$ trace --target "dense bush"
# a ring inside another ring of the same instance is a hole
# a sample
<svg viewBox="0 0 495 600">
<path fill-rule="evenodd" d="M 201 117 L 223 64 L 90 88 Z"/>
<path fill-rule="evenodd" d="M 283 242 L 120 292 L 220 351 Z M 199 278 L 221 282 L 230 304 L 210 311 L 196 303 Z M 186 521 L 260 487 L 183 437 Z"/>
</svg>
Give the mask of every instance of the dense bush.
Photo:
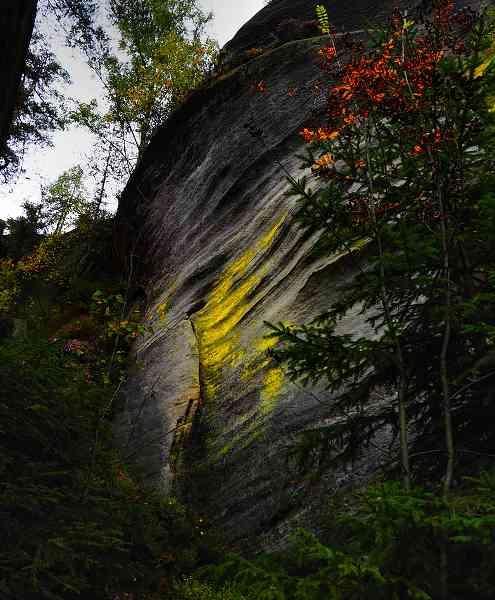
<svg viewBox="0 0 495 600">
<path fill-rule="evenodd" d="M 105 416 L 112 399 L 107 387 L 88 382 L 82 364 L 63 355 L 61 346 L 32 338 L 27 341 L 8 341 L 0 345 L 0 531 L 2 542 L 0 553 L 0 597 L 25 600 L 47 598 L 109 598 L 112 592 L 138 590 L 150 592 L 166 589 L 171 577 L 192 565 L 195 558 L 195 539 L 200 539 L 200 530 L 176 501 L 146 490 L 128 474 L 112 444 L 110 425 Z"/>
</svg>

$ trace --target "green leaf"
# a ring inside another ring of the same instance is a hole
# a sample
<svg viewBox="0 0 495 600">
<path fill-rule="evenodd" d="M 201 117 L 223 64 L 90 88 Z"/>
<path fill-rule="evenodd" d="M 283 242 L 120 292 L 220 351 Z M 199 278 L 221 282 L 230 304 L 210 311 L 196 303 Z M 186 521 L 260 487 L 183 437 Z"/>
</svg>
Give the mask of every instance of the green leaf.
<svg viewBox="0 0 495 600">
<path fill-rule="evenodd" d="M 31 410 L 35 412 L 49 412 L 49 408 L 47 406 L 39 404 L 35 404 L 28 407 Z"/>
</svg>

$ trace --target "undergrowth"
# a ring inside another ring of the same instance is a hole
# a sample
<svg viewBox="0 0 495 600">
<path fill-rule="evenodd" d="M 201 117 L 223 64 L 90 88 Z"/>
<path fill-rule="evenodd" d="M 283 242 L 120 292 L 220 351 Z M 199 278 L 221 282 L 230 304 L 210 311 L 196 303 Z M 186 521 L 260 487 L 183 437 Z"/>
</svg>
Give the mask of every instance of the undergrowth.
<svg viewBox="0 0 495 600">
<path fill-rule="evenodd" d="M 166 591 L 175 576 L 194 565 L 203 542 L 199 524 L 175 498 L 164 498 L 158 493 L 145 489 L 120 460 L 117 450 L 113 447 L 110 421 L 105 416 L 110 400 L 107 386 L 87 380 L 83 365 L 78 365 L 64 354 L 62 345 L 31 337 L 27 340 L 9 340 L 0 344 L 0 531 L 2 542 L 0 553 L 0 598 L 20 599 L 114 598 L 117 592 L 153 594 Z"/>
<path fill-rule="evenodd" d="M 431 600 L 442 597 L 442 556 L 447 558 L 450 599 L 492 599 L 495 593 L 495 473 L 482 472 L 478 477 L 470 478 L 466 485 L 448 502 L 444 502 L 435 491 L 417 487 L 407 492 L 399 482 L 389 481 L 374 484 L 363 490 L 347 495 L 345 503 L 335 502 L 331 508 L 330 536 L 324 542 L 308 531 L 299 529 L 293 533 L 289 547 L 280 553 L 260 554 L 251 561 L 233 553 L 218 563 L 199 569 L 193 577 L 186 578 L 178 588 L 176 598 L 183 600 L 391 600 L 410 598 L 418 600 Z"/>
</svg>

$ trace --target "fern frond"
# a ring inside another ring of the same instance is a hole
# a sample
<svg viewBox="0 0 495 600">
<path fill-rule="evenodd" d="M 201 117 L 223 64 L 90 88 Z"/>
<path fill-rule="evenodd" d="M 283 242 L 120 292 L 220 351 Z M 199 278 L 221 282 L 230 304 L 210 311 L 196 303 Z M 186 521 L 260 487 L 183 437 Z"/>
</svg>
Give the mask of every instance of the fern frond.
<svg viewBox="0 0 495 600">
<path fill-rule="evenodd" d="M 316 7 L 316 14 L 319 24 L 321 30 L 323 34 L 330 34 L 330 24 L 328 15 L 328 11 L 324 5 L 318 4 Z"/>
</svg>

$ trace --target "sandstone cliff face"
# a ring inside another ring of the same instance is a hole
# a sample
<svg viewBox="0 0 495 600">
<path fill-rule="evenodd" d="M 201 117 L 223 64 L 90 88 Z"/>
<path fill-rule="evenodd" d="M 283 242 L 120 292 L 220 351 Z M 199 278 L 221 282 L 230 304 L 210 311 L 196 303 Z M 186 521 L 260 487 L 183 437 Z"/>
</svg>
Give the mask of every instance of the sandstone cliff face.
<svg viewBox="0 0 495 600">
<path fill-rule="evenodd" d="M 316 260 L 310 253 L 315 241 L 293 223 L 294 200 L 287 198 L 286 172 L 300 177 L 298 154 L 304 146 L 297 132 L 306 124 L 316 124 L 322 108 L 313 88 L 321 75 L 317 65 L 317 50 L 325 40 L 319 37 L 285 43 L 220 76 L 210 87 L 195 94 L 157 134 L 121 199 L 117 220 L 122 234 L 127 229 L 127 247 L 137 240 L 138 256 L 147 263 L 147 313 L 156 331 L 136 346 L 137 365 L 123 393 L 124 410 L 116 420 L 116 430 L 127 455 L 141 468 L 148 482 L 165 490 L 174 486 L 224 531 L 226 539 L 239 544 L 270 547 L 283 540 L 288 527 L 299 523 L 312 527 L 328 493 L 354 479 L 371 473 L 379 458 L 369 452 L 348 469 L 326 473 L 317 487 L 308 487 L 287 462 L 287 452 L 300 431 L 327 423 L 332 398 L 323 390 L 305 390 L 286 380 L 282 369 L 267 358 L 266 321 L 306 322 L 327 307 L 342 280 L 353 275 L 347 262 L 338 256 Z M 308 0 L 274 0 L 239 31 L 225 49 L 233 56 L 250 48 L 266 45 L 277 20 L 286 17 L 313 18 Z M 388 11 L 392 2 L 351 1 L 333 4 L 336 14 L 331 15 L 336 26 L 357 30 L 362 19 Z M 362 316 L 349 314 L 342 327 L 348 332 L 364 332 Z M 252 86 L 263 81 L 267 93 L 252 94 Z M 261 131 L 260 137 L 252 135 L 253 128 Z"/>
</svg>

